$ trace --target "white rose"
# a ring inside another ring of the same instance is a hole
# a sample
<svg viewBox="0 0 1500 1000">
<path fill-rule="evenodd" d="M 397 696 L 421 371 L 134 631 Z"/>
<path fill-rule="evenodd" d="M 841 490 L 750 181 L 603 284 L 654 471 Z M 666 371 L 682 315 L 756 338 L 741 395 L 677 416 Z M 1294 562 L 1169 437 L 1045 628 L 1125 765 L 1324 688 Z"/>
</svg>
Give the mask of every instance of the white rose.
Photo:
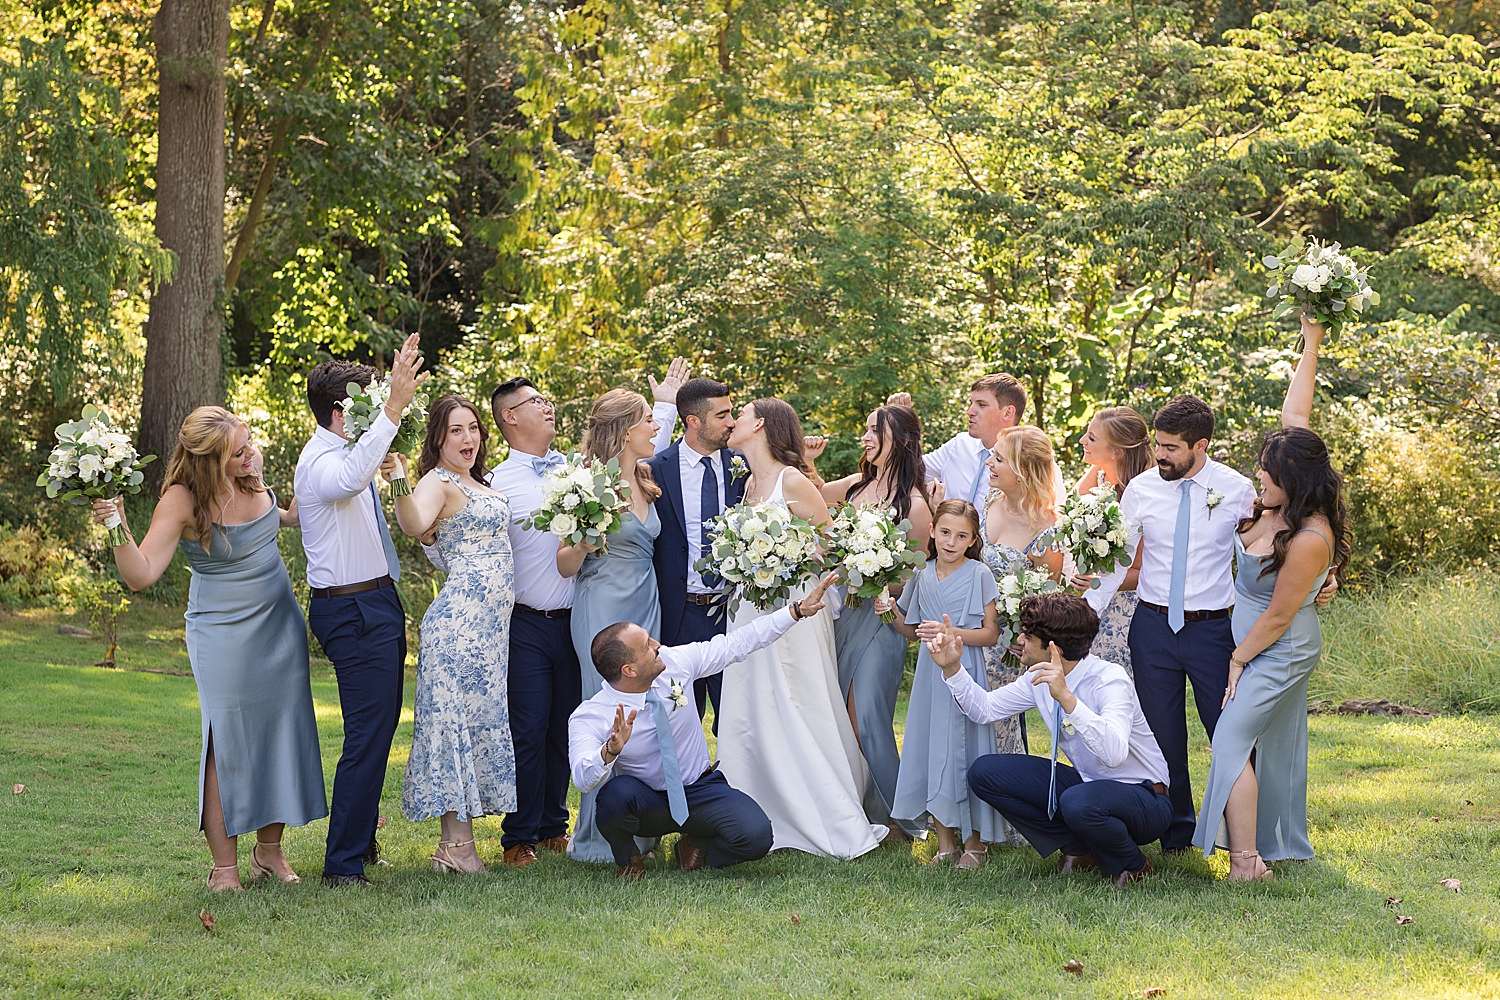
<svg viewBox="0 0 1500 1000">
<path fill-rule="evenodd" d="M 773 543 L 770 538 L 761 533 L 752 539 L 748 547 L 751 554 L 758 560 L 764 560 L 770 553 L 773 547 Z"/>
<path fill-rule="evenodd" d="M 876 554 L 878 563 L 880 568 L 884 569 L 892 567 L 894 563 L 894 557 L 890 550 L 886 549 L 880 549 Z"/>
<path fill-rule="evenodd" d="M 1109 552 L 1110 547 L 1108 542 L 1102 539 L 1097 539 L 1093 541 L 1092 546 L 1095 554 L 1100 557 L 1106 556 Z"/>
<path fill-rule="evenodd" d="M 1315 293 L 1321 290 L 1322 282 L 1319 278 L 1319 268 L 1312 264 L 1303 263 L 1298 265 L 1290 280 L 1295 284 Z"/>
<path fill-rule="evenodd" d="M 771 570 L 763 567 L 755 570 L 753 576 L 753 581 L 756 586 L 763 588 L 767 588 L 773 586 L 778 580 L 778 576 Z"/>
<path fill-rule="evenodd" d="M 104 471 L 104 465 L 98 456 L 86 453 L 79 456 L 78 461 L 79 474 L 83 479 L 91 481 Z"/>
<path fill-rule="evenodd" d="M 566 537 L 578 529 L 578 521 L 573 515 L 565 513 L 558 513 L 553 518 L 550 525 L 550 531 L 560 537 Z"/>
<path fill-rule="evenodd" d="M 769 569 L 779 569 L 782 564 L 782 559 L 773 553 L 764 558 L 763 566 Z"/>
</svg>

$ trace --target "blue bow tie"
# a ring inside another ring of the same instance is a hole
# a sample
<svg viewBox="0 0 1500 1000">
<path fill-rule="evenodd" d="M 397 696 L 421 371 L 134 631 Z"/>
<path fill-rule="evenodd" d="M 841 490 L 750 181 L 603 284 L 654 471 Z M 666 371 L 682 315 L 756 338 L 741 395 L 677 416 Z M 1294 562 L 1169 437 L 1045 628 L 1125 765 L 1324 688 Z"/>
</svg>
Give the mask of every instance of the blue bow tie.
<svg viewBox="0 0 1500 1000">
<path fill-rule="evenodd" d="M 565 464 L 566 460 L 562 454 L 556 451 L 549 451 L 544 457 L 529 456 L 529 463 L 538 476 L 544 476 L 551 469 Z"/>
</svg>

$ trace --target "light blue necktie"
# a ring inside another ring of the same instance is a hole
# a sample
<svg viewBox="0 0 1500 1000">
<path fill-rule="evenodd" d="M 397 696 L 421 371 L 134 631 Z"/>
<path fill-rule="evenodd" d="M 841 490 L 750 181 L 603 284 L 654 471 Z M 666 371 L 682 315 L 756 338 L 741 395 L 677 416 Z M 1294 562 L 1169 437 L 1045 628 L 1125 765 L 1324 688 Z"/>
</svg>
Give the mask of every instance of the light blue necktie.
<svg viewBox="0 0 1500 1000">
<path fill-rule="evenodd" d="M 372 480 L 370 490 L 375 509 L 375 514 L 381 536 L 382 544 L 388 568 L 388 574 L 393 581 L 399 580 L 400 574 L 399 559 L 386 520 L 376 487 Z"/>
<path fill-rule="evenodd" d="M 552 450 L 542 457 L 528 456 L 529 463 L 538 476 L 545 476 L 548 471 L 565 463 L 565 457 L 559 452 Z"/>
<path fill-rule="evenodd" d="M 651 707 L 661 756 L 670 811 L 675 822 L 680 826 L 687 820 L 689 812 L 678 757 L 670 726 L 668 710 L 653 688 L 646 692 L 645 703 Z"/>
<path fill-rule="evenodd" d="M 1056 773 L 1063 714 L 1060 702 L 1055 702 L 1054 722 L 1051 755 L 1051 770 L 1049 783 L 1047 818 L 1052 819 L 1055 815 L 1057 806 Z"/>
<path fill-rule="evenodd" d="M 969 501 L 977 507 L 978 496 L 983 485 L 987 483 L 988 477 L 987 460 L 991 453 L 990 449 L 984 447 L 979 454 L 980 466 L 971 484 L 968 497 Z"/>
<path fill-rule="evenodd" d="M 1185 621 L 1184 607 L 1189 538 L 1191 521 L 1191 495 L 1192 479 L 1183 481 L 1180 489 L 1181 495 L 1174 537 L 1174 545 L 1168 607 L 1168 624 L 1174 633 L 1181 631 Z"/>
</svg>

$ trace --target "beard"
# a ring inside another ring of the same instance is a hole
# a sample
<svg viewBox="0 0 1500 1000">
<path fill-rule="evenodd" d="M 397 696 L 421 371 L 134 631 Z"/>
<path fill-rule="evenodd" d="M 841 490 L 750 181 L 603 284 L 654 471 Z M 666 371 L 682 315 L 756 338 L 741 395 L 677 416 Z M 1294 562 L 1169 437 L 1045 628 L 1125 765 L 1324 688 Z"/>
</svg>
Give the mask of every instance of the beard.
<svg viewBox="0 0 1500 1000">
<path fill-rule="evenodd" d="M 712 450 L 717 451 L 727 448 L 732 431 L 728 429 L 723 429 L 717 437 L 709 437 L 708 435 L 700 433 L 699 437 L 702 443 L 711 447 Z"/>
<path fill-rule="evenodd" d="M 1190 456 L 1186 461 L 1179 465 L 1174 464 L 1158 458 L 1157 463 L 1162 481 L 1172 482 L 1182 479 L 1192 467 L 1194 459 Z"/>
</svg>

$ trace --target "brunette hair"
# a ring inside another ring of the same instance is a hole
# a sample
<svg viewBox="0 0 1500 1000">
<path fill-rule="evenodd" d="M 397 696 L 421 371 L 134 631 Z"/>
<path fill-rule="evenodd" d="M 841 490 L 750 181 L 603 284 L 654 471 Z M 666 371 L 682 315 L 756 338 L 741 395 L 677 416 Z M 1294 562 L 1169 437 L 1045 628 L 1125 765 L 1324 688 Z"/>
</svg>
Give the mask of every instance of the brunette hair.
<svg viewBox="0 0 1500 1000">
<path fill-rule="evenodd" d="M 1131 407 L 1127 406 L 1102 407 L 1093 417 L 1099 421 L 1109 445 L 1123 452 L 1116 470 L 1120 482 L 1114 484 L 1120 494 L 1134 477 L 1154 465 L 1148 427 L 1143 417 Z"/>
<path fill-rule="evenodd" d="M 757 418 L 761 420 L 771 455 L 774 460 L 806 474 L 810 472 L 804 455 L 803 430 L 798 415 L 791 405 L 777 398 L 762 398 L 751 402 Z"/>
<path fill-rule="evenodd" d="M 1267 436 L 1260 455 L 1260 465 L 1287 497 L 1280 511 L 1285 527 L 1274 535 L 1272 559 L 1261 569 L 1260 577 L 1279 571 L 1284 564 L 1291 540 L 1302 530 L 1310 515 L 1323 514 L 1333 535 L 1329 566 L 1336 572 L 1341 571 L 1349 558 L 1351 547 L 1347 505 L 1343 496 L 1343 475 L 1332 466 L 1327 448 L 1320 436 L 1306 428 L 1292 427 L 1276 431 Z M 1251 514 L 1240 521 L 1238 530 L 1243 533 L 1258 521 L 1266 510 L 1258 498 Z"/>
<path fill-rule="evenodd" d="M 378 373 L 374 367 L 345 360 L 332 360 L 317 365 L 308 373 L 306 391 L 309 405 L 319 426 L 327 429 L 331 424 L 333 411 L 348 396 L 347 385 L 352 382 L 367 387 Z"/>
<path fill-rule="evenodd" d="M 1027 596 L 1022 599 L 1019 606 L 1018 623 L 1020 631 L 1037 638 L 1045 649 L 1048 643 L 1056 643 L 1063 659 L 1079 661 L 1088 654 L 1099 627 L 1099 619 L 1092 607 L 1081 596 L 1055 592 Z"/>
<path fill-rule="evenodd" d="M 464 407 L 473 413 L 479 429 L 479 442 L 469 474 L 479 482 L 484 483 L 487 473 L 486 465 L 488 433 L 479 410 L 472 402 L 457 394 L 448 394 L 439 398 L 430 408 L 423 445 L 418 461 L 418 478 L 440 465 L 442 447 L 447 437 L 449 418 L 453 410 Z"/>
<path fill-rule="evenodd" d="M 491 409 L 493 418 L 498 428 L 503 428 L 503 422 L 501 418 L 501 411 L 507 407 L 501 404 L 508 402 L 510 397 L 524 387 L 537 388 L 530 378 L 522 377 L 515 377 L 500 383 L 493 391 L 490 398 Z"/>
<path fill-rule="evenodd" d="M 194 527 L 198 542 L 205 552 L 211 549 L 215 510 L 230 487 L 246 494 L 259 494 L 267 490 L 259 475 L 232 477 L 228 470 L 237 431 L 249 428 L 242 418 L 219 406 L 202 406 L 193 410 L 184 420 L 164 475 L 162 495 L 173 485 L 182 484 L 192 496 Z"/>
<path fill-rule="evenodd" d="M 621 458 L 625 440 L 629 430 L 650 414 L 650 407 L 639 393 L 621 387 L 607 391 L 595 400 L 590 410 L 582 443 L 582 452 L 585 459 L 605 461 Z M 660 487 L 655 483 L 647 461 L 637 461 L 636 478 L 645 500 L 653 503 L 661 494 Z"/>
<path fill-rule="evenodd" d="M 701 420 L 708 410 L 707 400 L 729 396 L 729 388 L 726 384 L 704 377 L 697 377 L 688 380 L 679 388 L 676 398 L 676 405 L 679 413 L 684 419 L 688 416 L 696 416 Z"/>
<path fill-rule="evenodd" d="M 926 501 L 929 497 L 925 464 L 922 455 L 922 434 L 920 421 L 913 409 L 904 406 L 882 405 L 873 411 L 876 418 L 876 431 L 883 449 L 890 447 L 886 462 L 892 468 L 887 498 L 901 520 L 909 517 L 912 505 L 911 494 L 917 491 Z M 862 453 L 859 464 L 860 479 L 845 495 L 853 495 L 877 479 L 880 470 Z"/>
<path fill-rule="evenodd" d="M 1021 496 L 1014 498 L 1033 524 L 1045 520 L 1049 512 L 1053 511 L 1057 502 L 1054 470 L 1054 454 L 1050 438 L 1040 428 L 1030 425 L 1020 425 L 1003 429 L 994 447 L 1021 481 Z"/>
<path fill-rule="evenodd" d="M 1215 416 L 1208 404 L 1198 397 L 1191 395 L 1180 395 L 1170 400 L 1157 411 L 1153 420 L 1154 430 L 1179 436 L 1190 447 L 1198 441 L 1211 438 L 1215 427 Z"/>
<path fill-rule="evenodd" d="M 936 561 L 937 551 L 935 540 L 938 521 L 944 516 L 955 516 L 964 518 L 970 522 L 974 539 L 964 553 L 967 558 L 977 560 L 982 558 L 984 538 L 981 532 L 980 516 L 974 505 L 963 499 L 944 499 L 932 512 L 932 533 L 928 543 L 928 556 Z"/>
<path fill-rule="evenodd" d="M 992 394 L 999 406 L 1015 406 L 1016 416 L 1019 421 L 1026 410 L 1027 396 L 1025 389 L 1015 377 L 1006 373 L 995 373 L 982 376 L 973 383 L 970 392 L 986 391 Z"/>
</svg>

